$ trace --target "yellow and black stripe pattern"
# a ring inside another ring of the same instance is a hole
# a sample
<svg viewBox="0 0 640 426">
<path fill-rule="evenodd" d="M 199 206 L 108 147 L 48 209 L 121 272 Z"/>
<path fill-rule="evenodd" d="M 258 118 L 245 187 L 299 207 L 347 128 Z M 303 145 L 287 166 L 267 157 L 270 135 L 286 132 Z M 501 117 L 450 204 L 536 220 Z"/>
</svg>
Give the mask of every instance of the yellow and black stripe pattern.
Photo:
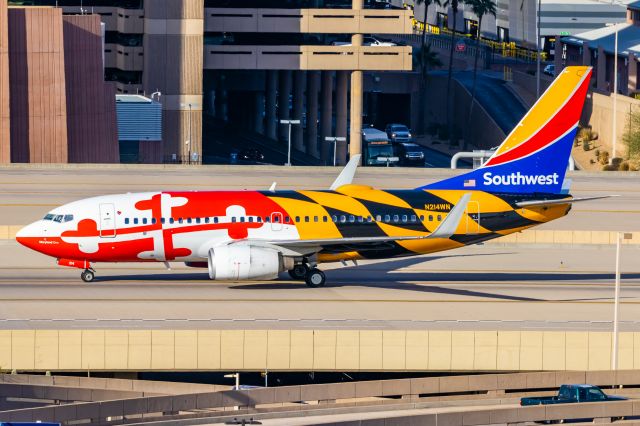
<svg viewBox="0 0 640 426">
<path fill-rule="evenodd" d="M 311 190 L 266 192 L 262 193 L 284 209 L 295 225 L 301 239 L 330 239 L 356 237 L 426 236 L 433 232 L 464 194 L 471 193 L 471 199 L 454 235 L 447 239 L 429 239 L 333 245 L 324 248 L 319 254 L 320 262 L 369 258 L 385 258 L 426 254 L 477 243 L 526 229 L 566 215 L 570 209 L 570 204 L 521 208 L 515 204 L 533 198 L 530 194 L 496 194 L 479 191 L 449 190 L 380 190 L 360 185 L 345 185 L 334 191 L 315 191 Z M 559 199 L 567 195 L 557 195 Z"/>
</svg>

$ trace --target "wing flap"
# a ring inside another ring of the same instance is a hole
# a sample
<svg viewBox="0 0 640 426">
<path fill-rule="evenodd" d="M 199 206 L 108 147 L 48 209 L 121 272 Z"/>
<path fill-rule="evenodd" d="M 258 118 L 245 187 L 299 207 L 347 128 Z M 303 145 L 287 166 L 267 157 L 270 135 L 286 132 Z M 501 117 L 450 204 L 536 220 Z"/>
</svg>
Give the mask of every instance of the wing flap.
<svg viewBox="0 0 640 426">
<path fill-rule="evenodd" d="M 580 202 L 594 200 L 603 199 L 612 197 L 616 197 L 619 195 L 607 195 L 603 196 L 586 197 L 576 198 L 555 199 L 549 200 L 534 200 L 518 202 L 515 204 L 519 207 L 526 207 L 543 206 L 563 204 L 571 204 L 576 202 Z"/>
</svg>

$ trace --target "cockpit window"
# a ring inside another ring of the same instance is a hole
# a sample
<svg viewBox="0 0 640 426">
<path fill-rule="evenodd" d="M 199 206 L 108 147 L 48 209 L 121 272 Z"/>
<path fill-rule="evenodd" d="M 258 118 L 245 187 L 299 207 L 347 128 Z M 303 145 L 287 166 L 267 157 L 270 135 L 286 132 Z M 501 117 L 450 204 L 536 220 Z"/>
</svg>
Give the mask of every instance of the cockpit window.
<svg viewBox="0 0 640 426">
<path fill-rule="evenodd" d="M 75 216 L 71 215 L 61 215 L 47 214 L 43 219 L 43 220 L 52 221 L 59 223 L 63 223 L 73 221 Z"/>
</svg>

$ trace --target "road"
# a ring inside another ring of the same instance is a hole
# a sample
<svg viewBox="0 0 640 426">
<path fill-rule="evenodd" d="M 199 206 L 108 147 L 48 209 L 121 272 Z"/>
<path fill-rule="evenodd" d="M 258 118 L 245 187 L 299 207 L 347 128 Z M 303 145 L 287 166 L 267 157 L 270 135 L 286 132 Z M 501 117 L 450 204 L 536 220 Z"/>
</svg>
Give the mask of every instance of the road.
<svg viewBox="0 0 640 426">
<path fill-rule="evenodd" d="M 129 167 L 71 167 L 65 170 L 46 168 L 33 169 L 18 167 L 0 168 L 0 225 L 23 225 L 42 218 L 46 212 L 62 204 L 79 199 L 97 195 L 143 191 L 172 190 L 259 189 L 266 190 L 275 180 L 278 189 L 324 189 L 329 187 L 339 172 L 339 168 L 325 167 L 308 168 L 302 167 L 251 166 L 147 167 L 137 165 Z M 569 216 L 541 226 L 537 229 L 625 231 L 638 231 L 640 227 L 640 181 L 638 173 L 612 174 L 575 172 L 568 175 L 573 181 L 572 192 L 576 197 L 616 194 L 620 197 L 575 204 Z M 354 183 L 383 188 L 413 188 L 462 172 L 441 169 L 402 168 L 359 168 Z"/>
<path fill-rule="evenodd" d="M 321 266 L 327 270 L 328 287 L 313 289 L 284 277 L 278 281 L 256 282 L 210 282 L 205 271 L 178 266 L 170 272 L 157 265 L 123 264 L 97 266 L 97 278 L 93 284 L 81 283 L 78 270 L 56 267 L 54 261 L 10 242 L 0 243 L 0 329 L 41 328 L 153 328 L 320 329 L 324 328 L 379 329 L 434 329 L 611 330 L 614 250 L 610 248 L 581 248 L 573 250 L 542 248 L 510 248 L 475 246 L 431 256 L 378 262 L 366 262 L 358 267 L 330 264 Z M 628 247 L 623 253 L 623 276 L 621 318 L 621 330 L 640 331 L 640 267 L 636 263 L 638 248 Z"/>
</svg>

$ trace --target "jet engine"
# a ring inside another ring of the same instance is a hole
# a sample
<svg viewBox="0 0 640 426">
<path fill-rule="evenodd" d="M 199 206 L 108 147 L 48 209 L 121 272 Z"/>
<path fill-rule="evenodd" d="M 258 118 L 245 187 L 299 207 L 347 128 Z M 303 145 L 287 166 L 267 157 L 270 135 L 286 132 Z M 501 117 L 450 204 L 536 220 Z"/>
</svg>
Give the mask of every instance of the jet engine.
<svg viewBox="0 0 640 426">
<path fill-rule="evenodd" d="M 278 273 L 293 267 L 293 259 L 283 257 L 279 251 L 275 249 L 264 247 L 258 247 L 247 244 L 231 244 L 222 246 L 211 248 L 208 255 L 208 269 L 210 279 L 215 280 L 271 279 L 277 278 Z"/>
</svg>

